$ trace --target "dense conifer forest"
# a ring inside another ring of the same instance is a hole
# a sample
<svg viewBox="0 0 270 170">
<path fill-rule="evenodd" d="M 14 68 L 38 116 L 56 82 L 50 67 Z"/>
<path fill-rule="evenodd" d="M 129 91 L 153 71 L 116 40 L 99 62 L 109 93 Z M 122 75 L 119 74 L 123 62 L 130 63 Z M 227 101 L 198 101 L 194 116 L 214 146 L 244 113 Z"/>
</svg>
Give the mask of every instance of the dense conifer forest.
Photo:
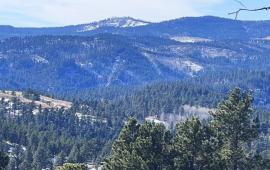
<svg viewBox="0 0 270 170">
<path fill-rule="evenodd" d="M 198 118 L 192 117 L 178 124 L 174 132 L 168 130 L 161 124 L 149 123 L 139 124 L 135 119 L 131 119 L 126 123 L 119 136 L 114 143 L 112 149 L 112 154 L 106 161 L 103 169 L 109 170 L 120 169 L 139 169 L 143 170 L 150 169 L 160 170 L 164 169 L 195 170 L 203 169 L 210 170 L 230 169 L 235 170 L 241 169 L 245 170 L 250 169 L 270 169 L 270 159 L 258 150 L 258 140 L 261 133 L 259 118 L 253 114 L 252 105 L 253 97 L 247 92 L 241 92 L 240 89 L 234 89 L 230 94 L 227 100 L 222 101 L 218 106 L 216 110 L 210 113 L 210 118 L 206 121 L 202 121 Z"/>
<path fill-rule="evenodd" d="M 231 169 L 236 166 L 240 169 L 260 169 L 269 167 L 269 113 L 266 108 L 254 105 L 252 92 L 244 92 L 239 89 L 233 90 L 229 97 L 214 92 L 210 89 L 195 87 L 179 82 L 178 83 L 156 84 L 131 92 L 127 95 L 112 99 L 74 100 L 71 108 L 43 108 L 35 103 L 42 99 L 40 94 L 30 89 L 22 93 L 23 97 L 29 98 L 33 103 L 25 103 L 14 97 L 9 101 L 2 98 L 0 111 L 1 119 L 1 153 L 10 153 L 8 169 L 39 169 L 59 167 L 66 163 L 72 163 L 64 166 L 72 166 L 81 163 L 93 166 L 99 166 L 103 165 L 104 169 L 221 169 Z M 203 117 L 199 107 L 209 108 L 209 116 Z M 188 112 L 184 106 L 197 106 L 198 110 Z M 147 120 L 147 118 L 155 116 L 160 122 L 152 123 L 156 120 Z M 237 137 L 237 149 L 231 145 Z M 172 121 L 167 117 L 173 117 L 176 122 Z M 230 159 L 237 159 L 236 162 Z M 237 153 L 232 152 L 237 150 Z M 6 160 L 3 154 L 3 159 Z"/>
</svg>

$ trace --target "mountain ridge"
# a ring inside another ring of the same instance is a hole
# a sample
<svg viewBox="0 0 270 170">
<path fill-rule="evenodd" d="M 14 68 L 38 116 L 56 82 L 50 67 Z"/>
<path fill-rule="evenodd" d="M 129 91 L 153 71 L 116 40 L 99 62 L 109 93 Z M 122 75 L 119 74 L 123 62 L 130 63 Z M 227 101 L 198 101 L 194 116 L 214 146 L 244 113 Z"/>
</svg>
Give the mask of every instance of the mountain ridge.
<svg viewBox="0 0 270 170">
<path fill-rule="evenodd" d="M 269 31 L 270 24 L 270 20 L 260 21 L 243 21 L 211 16 L 204 16 L 202 17 L 187 17 L 155 23 L 153 23 L 129 17 L 115 18 L 107 19 L 87 24 L 73 25 L 61 27 L 35 28 L 20 28 L 9 26 L 0 26 L 0 38 L 4 38 L 20 36 L 52 35 L 72 35 L 89 36 L 104 33 L 119 34 L 129 36 L 154 36 L 168 38 L 179 36 L 187 36 L 218 40 L 227 39 L 249 39 L 264 38 L 270 36 L 270 29 Z M 207 31 L 211 29 L 211 32 Z"/>
<path fill-rule="evenodd" d="M 270 21 L 258 22 L 244 22 L 207 16 L 187 18 L 159 23 L 154 23 L 143 26 L 123 28 L 109 27 L 98 28 L 94 30 L 80 33 L 77 26 L 55 29 L 41 29 L 37 31 L 25 30 L 15 31 L 10 34 L 0 31 L 2 35 L 7 37 L 0 40 L 0 79 L 4 83 L 0 84 L 1 89 L 23 89 L 32 88 L 39 91 L 58 93 L 81 91 L 91 88 L 105 88 L 115 86 L 137 86 L 157 82 L 184 80 L 193 80 L 197 78 L 203 78 L 223 88 L 222 82 L 228 86 L 247 86 L 241 82 L 250 82 L 238 75 L 245 75 L 253 78 L 248 86 L 262 94 L 268 94 L 264 84 L 269 80 L 261 83 L 255 76 L 264 74 L 268 75 L 269 65 L 269 38 L 262 38 L 270 35 Z M 209 76 L 215 77 L 218 81 L 208 80 Z M 238 78 L 232 82 L 232 78 Z M 232 76 L 234 72 L 237 76 Z"/>
<path fill-rule="evenodd" d="M 151 24 L 156 24 L 169 22 L 174 21 L 184 20 L 197 19 L 201 19 L 205 18 L 212 19 L 219 19 L 228 21 L 243 22 L 270 22 L 270 18 L 269 20 L 238 20 L 231 18 L 222 17 L 209 15 L 204 15 L 206 16 L 188 17 L 190 16 L 171 19 L 165 20 L 157 22 L 153 22 L 145 20 L 138 18 L 134 18 L 129 16 L 117 17 L 112 17 L 101 19 L 99 20 L 86 23 L 76 24 L 71 24 L 60 26 L 54 26 L 36 27 L 30 27 L 7 25 L 0 25 L 0 27 L 4 27 L 19 28 L 23 29 L 26 28 L 34 28 L 38 29 L 47 28 L 60 28 L 74 26 L 88 25 L 90 24 L 97 23 L 114 19 L 131 19 L 131 20 L 143 22 Z"/>
</svg>

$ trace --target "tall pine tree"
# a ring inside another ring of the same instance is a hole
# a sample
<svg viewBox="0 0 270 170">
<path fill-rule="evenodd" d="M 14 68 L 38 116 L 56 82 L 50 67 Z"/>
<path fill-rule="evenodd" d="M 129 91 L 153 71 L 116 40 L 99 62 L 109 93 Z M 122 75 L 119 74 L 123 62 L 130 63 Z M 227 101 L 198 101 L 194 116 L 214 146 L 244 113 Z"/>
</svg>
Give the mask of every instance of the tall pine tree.
<svg viewBox="0 0 270 170">
<path fill-rule="evenodd" d="M 260 124 L 259 123 L 258 118 L 253 118 L 253 110 L 252 108 L 253 98 L 250 92 L 242 92 L 238 87 L 230 92 L 228 99 L 220 103 L 216 111 L 210 113 L 213 118 L 211 122 L 212 127 L 217 131 L 222 138 L 223 144 L 220 153 L 222 157 L 222 161 L 225 162 L 228 169 L 237 170 L 247 162 L 249 156 L 253 154 L 248 152 L 250 151 L 246 149 L 248 144 L 258 137 Z"/>
</svg>

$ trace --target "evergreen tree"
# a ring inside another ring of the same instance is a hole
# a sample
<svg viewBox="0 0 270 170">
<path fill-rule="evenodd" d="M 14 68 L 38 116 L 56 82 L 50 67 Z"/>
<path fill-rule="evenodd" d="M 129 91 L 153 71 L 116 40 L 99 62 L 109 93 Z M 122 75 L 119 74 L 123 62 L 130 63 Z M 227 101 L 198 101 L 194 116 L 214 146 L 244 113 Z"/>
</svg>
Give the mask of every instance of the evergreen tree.
<svg viewBox="0 0 270 170">
<path fill-rule="evenodd" d="M 18 170 L 16 159 L 13 157 L 12 157 L 9 162 L 7 169 L 8 170 Z"/>
<path fill-rule="evenodd" d="M 224 161 L 229 169 L 238 170 L 240 166 L 246 163 L 250 154 L 248 154 L 247 145 L 257 138 L 259 134 L 259 129 L 260 125 L 258 119 L 253 117 L 253 110 L 252 108 L 253 98 L 249 92 L 242 92 L 238 87 L 230 92 L 228 99 L 220 103 L 216 111 L 210 113 L 213 118 L 212 122 L 211 120 L 212 127 L 216 129 L 218 133 L 222 136 L 222 140 L 223 144 L 220 153 L 222 157 L 222 161 Z"/>
<path fill-rule="evenodd" d="M 9 158 L 5 153 L 1 152 L 0 153 L 0 170 L 4 170 L 7 166 L 9 163 Z"/>
<path fill-rule="evenodd" d="M 68 162 L 75 163 L 80 163 L 81 162 L 80 153 L 79 145 L 77 144 L 75 144 L 72 148 L 68 157 Z"/>
<path fill-rule="evenodd" d="M 112 156 L 107 160 L 105 165 L 104 168 L 106 170 L 120 169 L 135 168 L 141 169 L 146 167 L 145 162 L 139 156 L 135 155 L 135 153 L 133 150 L 132 145 L 135 141 L 137 137 L 138 133 L 138 130 L 140 126 L 134 118 L 130 119 L 129 120 L 123 128 L 119 135 L 118 139 L 115 141 L 112 147 Z M 134 159 L 133 160 L 133 161 L 130 160 Z"/>
<path fill-rule="evenodd" d="M 56 170 L 87 170 L 88 169 L 86 165 L 82 164 L 75 164 L 67 163 L 62 166 L 57 167 Z"/>
<path fill-rule="evenodd" d="M 59 156 L 58 154 L 56 158 L 55 166 L 62 166 L 65 162 L 65 156 L 64 152 L 60 152 Z"/>
<path fill-rule="evenodd" d="M 176 132 L 176 134 L 174 142 L 174 147 L 176 154 L 175 159 L 174 157 L 175 164 L 175 168 L 180 170 L 183 169 L 191 170 L 200 169 L 199 159 L 200 159 L 199 155 L 202 148 L 203 132 L 203 128 L 201 123 L 199 119 L 197 118 L 193 118 L 191 119 L 186 121 L 182 123 L 177 125 Z"/>
<path fill-rule="evenodd" d="M 193 117 L 188 119 L 181 123 L 178 123 L 176 127 L 176 134 L 174 138 L 173 151 L 174 158 L 174 163 L 175 169 L 199 170 L 218 170 L 225 168 L 224 162 L 220 161 L 220 156 L 218 153 L 220 147 L 222 143 L 222 139 L 218 137 L 215 130 L 212 129 L 208 124 L 203 122 L 198 118 Z"/>
<path fill-rule="evenodd" d="M 30 147 L 28 147 L 25 152 L 23 158 L 23 162 L 20 164 L 19 169 L 22 170 L 27 170 L 32 168 L 31 165 L 33 161 L 33 157 L 32 153 L 30 149 Z"/>
<path fill-rule="evenodd" d="M 138 136 L 134 143 L 133 147 L 135 152 L 145 161 L 148 168 L 151 169 L 161 170 L 168 166 L 166 160 L 167 162 L 166 158 L 169 154 L 169 149 L 168 151 L 167 145 L 169 145 L 170 140 L 165 138 L 169 137 L 168 133 L 170 133 L 165 129 L 164 125 L 160 124 L 150 123 L 146 122 L 145 124 L 141 125 L 138 132 Z"/>
<path fill-rule="evenodd" d="M 12 170 L 16 170 L 19 169 L 19 166 L 22 161 L 23 153 L 23 152 L 20 145 L 15 145 L 13 149 L 13 153 L 12 153 L 13 155 L 10 161 L 8 169 Z"/>
<path fill-rule="evenodd" d="M 40 142 L 38 146 L 37 150 L 34 155 L 33 157 L 33 161 L 32 166 L 33 170 L 39 170 L 45 168 L 49 165 L 48 156 L 47 152 L 49 151 L 45 148 L 45 144 L 42 142 Z"/>
<path fill-rule="evenodd" d="M 138 124 L 136 120 L 130 119 L 121 132 L 118 138 L 113 145 L 112 151 L 112 155 L 106 162 L 104 169 L 107 170 L 120 169 L 135 170 L 140 169 L 145 170 L 150 169 L 161 170 L 169 167 L 170 166 L 168 158 L 169 156 L 169 150 L 167 146 L 169 145 L 171 141 L 170 139 L 171 135 L 169 135 L 170 132 L 166 131 L 165 127 L 162 124 L 146 123 L 142 125 Z"/>
</svg>

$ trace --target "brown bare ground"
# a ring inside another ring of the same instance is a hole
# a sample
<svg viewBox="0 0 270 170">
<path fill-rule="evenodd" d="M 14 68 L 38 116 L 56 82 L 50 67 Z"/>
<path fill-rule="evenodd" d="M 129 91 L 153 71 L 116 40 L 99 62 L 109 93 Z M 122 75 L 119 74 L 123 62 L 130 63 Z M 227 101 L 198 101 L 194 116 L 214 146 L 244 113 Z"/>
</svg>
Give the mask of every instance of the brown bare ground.
<svg viewBox="0 0 270 170">
<path fill-rule="evenodd" d="M 14 95 L 13 96 L 11 91 L 6 91 L 4 92 L 0 91 L 0 98 L 8 99 L 10 100 L 14 97 L 15 97 L 21 101 L 23 103 L 29 103 L 34 102 L 37 106 L 41 105 L 42 108 L 61 108 L 68 109 L 72 107 L 72 102 L 65 101 L 61 100 L 57 100 L 46 96 L 40 96 L 40 101 L 33 101 L 28 99 L 24 97 L 23 98 L 22 92 L 16 91 Z"/>
</svg>

